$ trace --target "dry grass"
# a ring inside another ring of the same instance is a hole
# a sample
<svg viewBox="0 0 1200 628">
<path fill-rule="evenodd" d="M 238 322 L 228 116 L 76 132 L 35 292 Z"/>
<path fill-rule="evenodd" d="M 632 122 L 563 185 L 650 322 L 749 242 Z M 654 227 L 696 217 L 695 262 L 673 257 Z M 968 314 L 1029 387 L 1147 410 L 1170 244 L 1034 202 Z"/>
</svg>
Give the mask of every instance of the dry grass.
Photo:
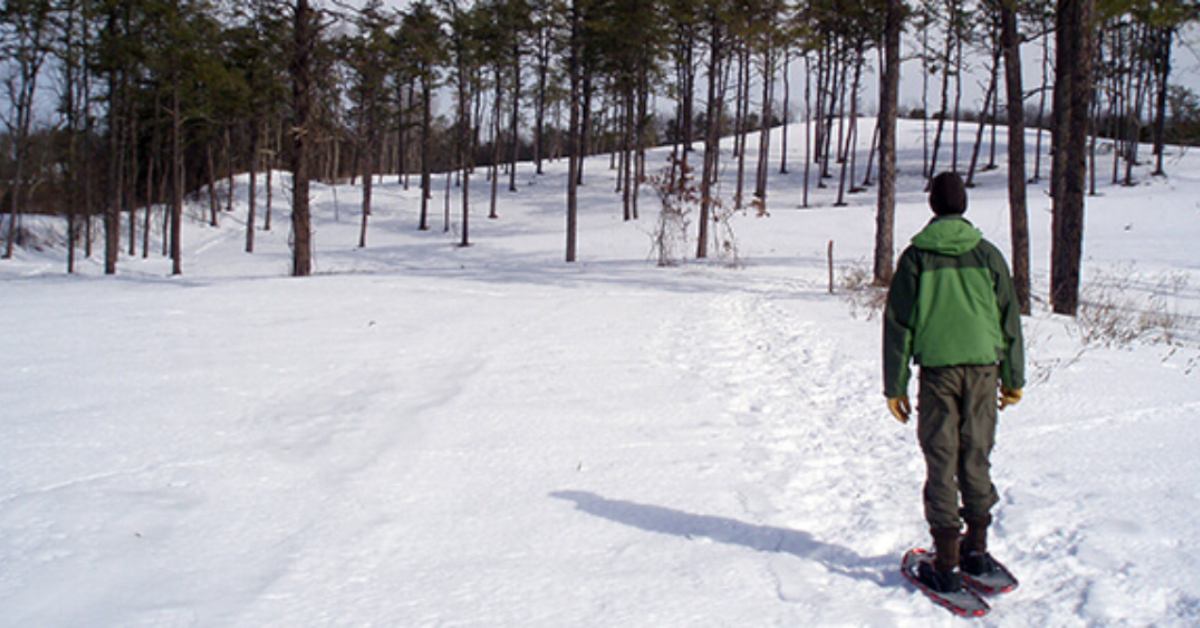
<svg viewBox="0 0 1200 628">
<path fill-rule="evenodd" d="M 882 316 L 887 301 L 887 289 L 874 284 L 873 272 L 866 262 L 860 260 L 841 268 L 839 277 L 836 283 L 835 291 L 843 296 L 850 305 L 852 318 L 863 318 L 868 321 L 874 320 L 878 316 Z"/>
<path fill-rule="evenodd" d="M 1086 346 L 1125 347 L 1137 342 L 1172 345 L 1178 345 L 1196 334 L 1194 317 L 1185 316 L 1178 310 L 1179 297 L 1189 284 L 1187 275 L 1180 273 L 1168 273 L 1146 278 L 1126 266 L 1101 273 L 1084 286 L 1076 319 L 1082 343 Z"/>
</svg>

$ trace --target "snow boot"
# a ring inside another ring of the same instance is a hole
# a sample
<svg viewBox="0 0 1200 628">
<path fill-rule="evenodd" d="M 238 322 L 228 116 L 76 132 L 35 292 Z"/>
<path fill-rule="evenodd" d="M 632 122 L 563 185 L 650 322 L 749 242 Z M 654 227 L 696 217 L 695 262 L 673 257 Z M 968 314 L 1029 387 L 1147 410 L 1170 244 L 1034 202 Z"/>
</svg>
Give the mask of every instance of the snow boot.
<svg viewBox="0 0 1200 628">
<path fill-rule="evenodd" d="M 974 576 L 981 576 L 990 574 L 996 571 L 997 567 L 996 562 L 987 551 L 987 531 L 993 518 L 989 514 L 981 516 L 964 516 L 967 526 L 966 534 L 961 538 L 960 564 L 962 571 Z"/>
<path fill-rule="evenodd" d="M 926 586 L 933 591 L 940 593 L 949 593 L 961 590 L 962 586 L 961 575 L 959 571 L 960 553 L 958 528 L 950 527 L 946 528 L 932 528 L 931 532 L 934 542 L 934 561 L 921 563 L 918 569 L 917 578 Z"/>
</svg>

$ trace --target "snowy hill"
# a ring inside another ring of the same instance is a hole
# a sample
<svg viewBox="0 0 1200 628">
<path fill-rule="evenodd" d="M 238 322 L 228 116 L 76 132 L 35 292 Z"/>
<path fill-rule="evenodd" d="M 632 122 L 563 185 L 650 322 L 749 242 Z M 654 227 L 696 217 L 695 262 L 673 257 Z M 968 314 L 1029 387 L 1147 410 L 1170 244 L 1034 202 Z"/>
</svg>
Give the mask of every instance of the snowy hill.
<svg viewBox="0 0 1200 628">
<path fill-rule="evenodd" d="M 832 208 L 834 189 L 814 190 L 810 210 L 800 205 L 803 126 L 792 126 L 790 175 L 771 174 L 769 217 L 735 216 L 740 268 L 716 260 L 658 269 L 649 256 L 656 197 L 643 189 L 640 221 L 624 222 L 607 157 L 590 158 L 581 194 L 580 263 L 564 264 L 564 161 L 539 177 L 521 163 L 518 193 L 501 192 L 498 221 L 485 219 L 488 186 L 477 183 L 470 249 L 441 230 L 442 178 L 436 177 L 431 232 L 416 231 L 417 194 L 389 178 L 377 189 L 366 249 L 358 249 L 358 186 L 314 187 L 316 277 L 288 279 L 287 215 L 276 197 L 275 229 L 257 234 L 258 253 L 244 254 L 244 197 L 215 229 L 187 221 L 183 278 L 169 278 L 169 261 L 122 257 L 117 278 L 103 278 L 98 258 L 67 278 L 62 250 L 24 251 L 1 265 L 0 352 L 0 626 L 279 626 L 338 625 L 603 626 L 944 625 L 958 622 L 904 583 L 896 568 L 905 548 L 929 543 L 919 504 L 923 467 L 913 430 L 890 419 L 881 396 L 878 318 L 845 283 L 827 294 L 826 246 L 832 239 L 839 278 L 867 268 L 874 237 L 874 190 Z M 1002 625 L 1200 624 L 1199 512 L 1200 390 L 1200 155 L 1175 150 L 1167 162 L 1171 176 L 1128 188 L 1105 185 L 1088 202 L 1084 253 L 1086 325 L 1047 313 L 1049 211 L 1043 187 L 1029 188 L 1035 313 L 1025 320 L 1030 381 L 1024 402 L 1002 414 L 993 466 L 1000 497 L 991 547 L 1023 580 L 983 623 Z M 896 235 L 901 244 L 929 218 L 920 184 L 921 127 L 903 122 Z M 1004 168 L 979 174 L 967 216 L 1006 253 L 1009 249 Z M 647 158 L 651 172 L 666 161 L 661 149 Z M 733 194 L 728 152 L 722 194 Z"/>
</svg>

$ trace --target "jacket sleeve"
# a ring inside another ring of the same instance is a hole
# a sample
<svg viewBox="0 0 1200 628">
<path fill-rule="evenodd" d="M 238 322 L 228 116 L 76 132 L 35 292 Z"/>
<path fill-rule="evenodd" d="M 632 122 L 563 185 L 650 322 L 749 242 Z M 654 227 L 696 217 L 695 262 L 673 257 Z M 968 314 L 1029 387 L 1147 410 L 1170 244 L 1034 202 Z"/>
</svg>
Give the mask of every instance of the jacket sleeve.
<svg viewBox="0 0 1200 628">
<path fill-rule="evenodd" d="M 1000 358 L 1000 375 L 1002 385 L 1013 390 L 1023 388 L 1025 384 L 1023 339 L 1020 306 L 1016 294 L 1015 288 L 1006 263 L 1001 253 L 993 248 L 990 264 L 994 280 L 1002 333 L 1006 343 Z"/>
<path fill-rule="evenodd" d="M 889 398 L 906 396 L 911 373 L 909 363 L 912 357 L 913 333 L 919 274 L 914 251 L 910 246 L 901 256 L 889 288 L 883 320 L 883 361 L 884 395 Z"/>
</svg>

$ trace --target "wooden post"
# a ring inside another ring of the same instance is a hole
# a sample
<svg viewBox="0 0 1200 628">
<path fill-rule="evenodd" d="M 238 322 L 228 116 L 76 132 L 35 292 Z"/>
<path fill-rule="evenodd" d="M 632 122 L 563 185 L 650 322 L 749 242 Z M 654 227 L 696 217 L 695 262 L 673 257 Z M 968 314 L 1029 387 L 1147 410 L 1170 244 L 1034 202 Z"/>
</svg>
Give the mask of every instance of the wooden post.
<svg viewBox="0 0 1200 628">
<path fill-rule="evenodd" d="M 834 294 L 834 274 L 833 257 L 834 241 L 830 240 L 828 243 L 827 253 L 828 263 L 828 286 L 829 294 Z"/>
</svg>

